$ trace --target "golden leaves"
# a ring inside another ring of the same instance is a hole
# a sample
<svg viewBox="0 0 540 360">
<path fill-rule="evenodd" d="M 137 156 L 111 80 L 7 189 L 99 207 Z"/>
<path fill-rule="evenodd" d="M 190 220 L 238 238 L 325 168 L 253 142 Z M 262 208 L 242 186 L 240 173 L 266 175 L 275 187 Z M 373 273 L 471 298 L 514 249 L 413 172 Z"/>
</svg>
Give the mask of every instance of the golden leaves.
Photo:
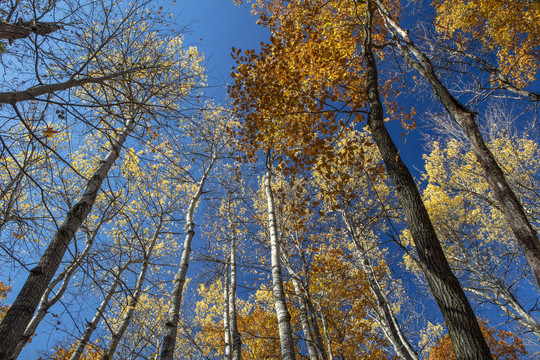
<svg viewBox="0 0 540 360">
<path fill-rule="evenodd" d="M 459 0 L 437 0 L 432 3 L 437 10 L 436 26 L 438 30 L 444 37 L 452 39 L 457 45 L 459 49 L 465 50 L 475 45 L 473 41 L 479 41 L 485 50 L 496 54 L 498 65 L 502 72 L 520 86 L 524 86 L 534 80 L 540 60 L 540 2 L 484 0 L 479 1 Z"/>
</svg>

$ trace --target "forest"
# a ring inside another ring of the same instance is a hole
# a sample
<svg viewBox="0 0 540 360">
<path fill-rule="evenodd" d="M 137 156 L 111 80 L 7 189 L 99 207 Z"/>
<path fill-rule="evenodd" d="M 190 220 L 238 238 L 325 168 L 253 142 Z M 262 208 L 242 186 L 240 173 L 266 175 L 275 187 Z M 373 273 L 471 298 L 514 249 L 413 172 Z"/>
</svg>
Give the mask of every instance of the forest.
<svg viewBox="0 0 540 360">
<path fill-rule="evenodd" d="M 173 359 L 204 360 L 278 359 L 289 360 L 540 360 L 540 121 L 540 0 L 225 0 L 268 35 L 253 48 L 232 47 L 226 57 L 234 65 L 225 79 L 215 80 L 212 60 L 199 49 L 188 24 L 174 20 L 186 2 L 151 0 L 0 0 L 0 360 L 28 359 L 51 360 Z"/>
</svg>

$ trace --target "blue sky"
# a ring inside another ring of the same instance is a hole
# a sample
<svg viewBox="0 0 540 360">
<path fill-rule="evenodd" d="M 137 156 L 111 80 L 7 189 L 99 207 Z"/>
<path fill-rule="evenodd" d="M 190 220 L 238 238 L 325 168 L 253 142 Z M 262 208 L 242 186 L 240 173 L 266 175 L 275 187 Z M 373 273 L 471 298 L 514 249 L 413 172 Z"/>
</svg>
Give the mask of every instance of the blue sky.
<svg viewBox="0 0 540 360">
<path fill-rule="evenodd" d="M 250 6 L 245 4 L 240 6 L 235 5 L 232 0 L 178 0 L 173 5 L 173 17 L 177 25 L 189 25 L 190 33 L 186 34 L 186 43 L 197 46 L 204 54 L 207 60 L 207 64 L 210 86 L 217 86 L 229 81 L 231 69 L 234 63 L 230 55 L 232 47 L 244 49 L 257 49 L 262 41 L 266 41 L 269 37 L 269 33 L 262 27 L 255 24 L 256 19 L 250 15 Z"/>
</svg>

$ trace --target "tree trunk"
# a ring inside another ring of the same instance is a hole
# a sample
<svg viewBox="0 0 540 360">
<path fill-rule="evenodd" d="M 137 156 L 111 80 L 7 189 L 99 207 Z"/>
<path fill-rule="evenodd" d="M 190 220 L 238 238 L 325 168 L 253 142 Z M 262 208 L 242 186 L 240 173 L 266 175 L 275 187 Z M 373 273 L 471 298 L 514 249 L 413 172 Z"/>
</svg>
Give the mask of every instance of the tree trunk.
<svg viewBox="0 0 540 360">
<path fill-rule="evenodd" d="M 309 289 L 304 289 L 304 300 L 307 307 L 311 328 L 313 329 L 316 341 L 315 344 L 317 348 L 317 352 L 320 356 L 322 360 L 329 360 L 327 353 L 324 346 L 324 341 L 319 328 L 317 316 L 317 312 L 312 303 L 309 291 Z"/>
<path fill-rule="evenodd" d="M 309 315 L 309 311 L 305 292 L 300 284 L 300 277 L 297 272 L 293 270 L 288 257 L 283 250 L 281 256 L 284 265 L 288 272 L 291 278 L 295 292 L 295 295 L 298 306 L 300 320 L 304 337 L 310 360 L 318 360 L 318 349 L 313 339 Z M 327 360 L 327 357 L 323 347 L 321 347 L 322 352 L 325 355 L 322 355 L 323 360 Z"/>
<path fill-rule="evenodd" d="M 230 254 L 226 261 L 224 276 L 223 290 L 224 298 L 223 297 L 224 305 L 223 313 L 224 329 L 224 340 L 225 344 L 224 351 L 224 360 L 231 360 L 232 354 L 231 333 L 230 314 L 229 310 L 230 302 L 229 304 L 230 299 L 229 290 L 230 292 L 229 278 Z"/>
<path fill-rule="evenodd" d="M 287 307 L 282 274 L 280 254 L 280 243 L 277 230 L 275 210 L 275 204 L 273 195 L 270 151 L 268 151 L 266 162 L 266 173 L 264 182 L 267 204 L 268 224 L 268 228 L 270 236 L 271 258 L 274 304 L 277 317 L 280 339 L 280 347 L 283 360 L 295 360 L 295 356 L 294 343 L 292 335 L 292 330 L 290 322 L 291 317 L 288 311 Z"/>
<path fill-rule="evenodd" d="M 407 338 L 404 334 L 394 314 L 390 303 L 378 281 L 369 256 L 361 243 L 355 230 L 350 221 L 349 215 L 346 210 L 342 208 L 342 217 L 349 233 L 354 242 L 359 256 L 361 260 L 361 266 L 370 285 L 370 288 L 377 302 L 377 306 L 382 314 L 377 313 L 377 316 L 387 338 L 390 342 L 396 353 L 401 359 L 408 360 L 418 360 L 417 354 L 412 347 Z"/>
<path fill-rule="evenodd" d="M 98 230 L 97 228 L 93 233 L 82 253 L 73 260 L 51 283 L 41 298 L 39 306 L 34 316 L 25 331 L 21 340 L 18 344 L 16 349 L 12 357 L 16 359 L 35 332 L 36 328 L 46 315 L 49 309 L 60 300 L 67 288 L 74 272 L 79 267 L 81 263 L 88 254 L 91 248 Z M 56 292 L 52 298 L 49 298 L 54 289 L 61 281 L 62 283 L 60 289 Z"/>
<path fill-rule="evenodd" d="M 0 22 L 0 39 L 8 40 L 10 44 L 16 39 L 22 39 L 28 37 L 33 33 L 38 35 L 43 36 L 64 28 L 62 26 L 56 23 L 52 22 L 47 22 L 25 21 L 23 22 L 21 18 L 17 23 L 8 23 Z"/>
<path fill-rule="evenodd" d="M 321 321 L 323 328 L 323 332 L 325 340 L 326 340 L 327 346 L 328 359 L 330 360 L 334 360 L 332 348 L 331 339 L 329 335 L 328 329 L 327 327 L 325 318 L 321 307 L 320 316 Z"/>
<path fill-rule="evenodd" d="M 313 337 L 311 331 L 306 303 L 298 281 L 292 274 L 292 280 L 295 291 L 296 298 L 299 305 L 299 315 L 306 345 L 308 352 L 310 360 L 318 360 L 317 350 L 314 344 Z"/>
<path fill-rule="evenodd" d="M 483 336 L 474 313 L 457 279 L 451 270 L 414 180 L 408 169 L 400 157 L 396 147 L 384 125 L 384 117 L 383 108 L 379 93 L 377 67 L 372 49 L 371 34 L 372 25 L 371 21 L 373 12 L 370 0 L 367 0 L 366 23 L 365 27 L 366 35 L 364 46 L 364 56 L 366 63 L 366 83 L 369 108 L 368 115 L 368 125 L 373 135 L 376 144 L 383 158 L 386 169 L 396 187 L 398 198 L 405 214 L 406 220 L 417 250 L 421 266 L 432 292 L 445 320 L 454 350 L 459 360 L 492 360 L 491 354 Z"/>
<path fill-rule="evenodd" d="M 99 77 L 85 77 L 77 79 L 70 79 L 64 82 L 52 84 L 47 84 L 35 86 L 29 88 L 21 91 L 5 92 L 0 92 L 0 104 L 14 104 L 18 102 L 26 101 L 34 99 L 39 96 L 69 89 L 87 84 L 101 84 L 108 80 L 116 78 L 122 75 L 128 74 L 135 71 L 137 69 L 129 69 L 131 70 L 122 71 Z"/>
<path fill-rule="evenodd" d="M 232 343 L 232 360 L 241 360 L 241 338 L 238 329 L 236 301 L 237 273 L 236 253 L 237 243 L 237 235 L 235 223 L 233 219 L 230 206 L 231 204 L 230 194 L 229 192 L 228 203 L 228 222 L 232 235 L 229 259 L 230 261 L 230 289 L 228 292 L 229 297 L 228 302 L 230 332 Z"/>
<path fill-rule="evenodd" d="M 538 289 L 540 290 L 540 242 L 537 234 L 526 215 L 522 205 L 509 185 L 503 172 L 496 161 L 493 155 L 486 145 L 475 121 L 475 113 L 466 107 L 453 97 L 437 76 L 429 58 L 417 48 L 410 38 L 407 31 L 403 30 L 390 16 L 384 5 L 376 1 L 383 15 L 389 24 L 395 29 L 405 42 L 405 46 L 401 46 L 404 57 L 408 64 L 419 72 L 430 84 L 439 99 L 453 119 L 457 122 L 464 132 L 478 161 L 484 170 L 486 180 L 497 199 L 523 253 L 535 277 Z M 410 52 L 415 56 L 418 62 L 411 59 Z"/>
<path fill-rule="evenodd" d="M 28 325 L 44 293 L 57 270 L 68 247 L 75 234 L 92 209 L 101 186 L 111 167 L 119 156 L 123 145 L 127 137 L 135 125 L 135 119 L 130 119 L 121 133 L 112 145 L 110 150 L 106 156 L 100 163 L 92 178 L 88 182 L 86 188 L 79 202 L 68 212 L 65 220 L 52 239 L 36 267 L 32 269 L 26 281 L 17 297 L 9 309 L 0 325 L 0 336 L 2 343 L 0 350 L 0 360 L 10 360 Z"/>
<path fill-rule="evenodd" d="M 195 209 L 202 194 L 205 183 L 218 156 L 214 154 L 211 159 L 209 164 L 203 175 L 195 194 L 189 204 L 186 216 L 186 236 L 184 242 L 179 268 L 174 280 L 174 286 L 170 298 L 170 303 L 167 318 L 165 325 L 161 351 L 159 360 L 172 360 L 174 355 L 179 319 L 180 306 L 182 298 L 184 284 L 185 284 L 191 249 L 191 243 L 194 236 L 194 231 L 195 225 L 193 220 L 193 216 Z"/>
</svg>

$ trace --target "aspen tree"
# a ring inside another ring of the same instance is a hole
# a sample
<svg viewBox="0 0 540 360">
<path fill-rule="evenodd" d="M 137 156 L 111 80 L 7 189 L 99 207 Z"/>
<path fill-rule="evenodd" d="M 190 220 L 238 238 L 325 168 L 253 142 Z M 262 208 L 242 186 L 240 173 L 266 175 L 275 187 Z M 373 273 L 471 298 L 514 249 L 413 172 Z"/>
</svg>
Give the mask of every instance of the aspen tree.
<svg viewBox="0 0 540 360">
<path fill-rule="evenodd" d="M 267 204 L 268 228 L 270 240 L 272 275 L 272 288 L 274 299 L 274 304 L 277 317 L 280 339 L 280 346 L 283 360 L 293 360 L 296 358 L 292 334 L 291 321 L 291 317 L 287 307 L 283 282 L 283 277 L 281 265 L 280 244 L 276 221 L 276 214 L 273 189 L 272 188 L 272 152 L 268 150 L 266 158 L 266 171 L 264 181 L 264 185 Z"/>
<path fill-rule="evenodd" d="M 180 316 L 180 309 L 190 258 L 192 242 L 195 234 L 195 222 L 194 218 L 195 212 L 215 164 L 220 160 L 229 149 L 229 136 L 233 120 L 230 113 L 223 108 L 217 107 L 214 110 L 201 111 L 200 124 L 193 123 L 191 128 L 185 127 L 189 133 L 196 152 L 202 150 L 200 157 L 202 164 L 199 178 L 194 177 L 193 190 L 185 214 L 185 234 L 179 267 L 173 281 L 173 288 L 170 294 L 169 307 L 166 321 L 163 328 L 163 336 L 159 358 L 161 360 L 173 360 Z"/>
</svg>

